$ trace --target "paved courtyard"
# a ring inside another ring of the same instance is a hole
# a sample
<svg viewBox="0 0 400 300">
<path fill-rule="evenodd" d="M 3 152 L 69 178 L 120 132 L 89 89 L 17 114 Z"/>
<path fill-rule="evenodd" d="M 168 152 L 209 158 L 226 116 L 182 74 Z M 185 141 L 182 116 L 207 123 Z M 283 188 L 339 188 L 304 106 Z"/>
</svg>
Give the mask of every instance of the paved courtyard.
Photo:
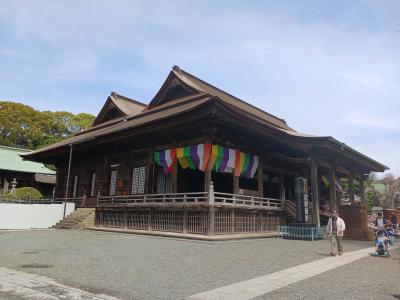
<svg viewBox="0 0 400 300">
<path fill-rule="evenodd" d="M 327 258 L 329 248 L 327 240 L 314 242 L 265 239 L 222 242 L 205 242 L 88 231 L 38 230 L 38 231 L 0 232 L 0 267 L 18 272 L 39 274 L 57 282 L 57 287 L 72 287 L 82 294 L 86 292 L 96 295 L 106 295 L 122 299 L 182 299 L 196 294 L 285 270 L 300 265 Z M 400 267 L 398 249 L 395 249 L 391 258 L 385 259 L 366 257 L 260 296 L 259 299 L 329 299 L 334 294 L 337 299 L 366 299 L 365 293 L 369 292 L 381 295 L 380 299 L 397 299 L 392 295 L 399 294 Z M 354 251 L 372 246 L 370 242 L 359 242 L 345 241 L 345 252 Z M 0 299 L 21 299 L 4 290 L 0 289 Z M 377 278 L 374 273 L 376 269 L 387 270 L 388 274 Z M 98 299 L 84 297 L 80 299 Z"/>
</svg>

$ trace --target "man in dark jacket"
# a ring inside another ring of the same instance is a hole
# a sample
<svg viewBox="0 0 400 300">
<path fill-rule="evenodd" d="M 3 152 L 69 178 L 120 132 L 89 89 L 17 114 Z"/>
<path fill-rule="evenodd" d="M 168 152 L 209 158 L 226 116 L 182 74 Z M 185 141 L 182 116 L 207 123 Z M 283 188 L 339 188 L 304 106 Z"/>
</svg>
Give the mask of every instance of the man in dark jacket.
<svg viewBox="0 0 400 300">
<path fill-rule="evenodd" d="M 398 222 L 396 215 L 392 212 L 391 215 L 391 222 L 392 224 L 397 226 Z"/>
</svg>

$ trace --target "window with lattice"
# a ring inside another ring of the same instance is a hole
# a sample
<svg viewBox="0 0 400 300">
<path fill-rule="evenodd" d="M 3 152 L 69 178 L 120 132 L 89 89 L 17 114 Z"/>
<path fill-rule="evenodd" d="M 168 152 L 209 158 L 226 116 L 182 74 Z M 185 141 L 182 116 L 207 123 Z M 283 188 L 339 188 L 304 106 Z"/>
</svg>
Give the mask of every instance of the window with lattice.
<svg viewBox="0 0 400 300">
<path fill-rule="evenodd" d="M 165 174 L 162 168 L 158 168 L 157 171 L 157 188 L 156 192 L 165 194 L 166 193 L 171 193 L 171 174 L 169 173 Z"/>
<path fill-rule="evenodd" d="M 111 171 L 110 186 L 110 194 L 111 196 L 116 195 L 116 191 L 117 175 L 117 170 L 113 170 Z"/>
<path fill-rule="evenodd" d="M 131 190 L 131 194 L 144 194 L 145 186 L 146 167 L 144 166 L 140 167 L 136 167 L 132 169 L 132 179 Z"/>
</svg>

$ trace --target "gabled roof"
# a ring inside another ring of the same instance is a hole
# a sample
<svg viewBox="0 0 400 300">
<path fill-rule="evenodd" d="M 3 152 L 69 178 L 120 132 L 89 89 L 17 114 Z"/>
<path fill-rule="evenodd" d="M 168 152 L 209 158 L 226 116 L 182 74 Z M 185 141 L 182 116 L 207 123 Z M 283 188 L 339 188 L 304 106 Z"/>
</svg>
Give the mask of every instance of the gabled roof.
<svg viewBox="0 0 400 300">
<path fill-rule="evenodd" d="M 22 149 L 3 146 L 0 146 L 0 170 L 12 171 L 15 172 L 36 173 L 52 175 L 56 174 L 56 172 L 47 168 L 41 163 L 23 160 L 19 154 L 27 154 L 33 151 Z"/>
<path fill-rule="evenodd" d="M 217 97 L 228 105 L 229 105 L 235 108 L 243 110 L 262 120 L 267 122 L 274 126 L 287 130 L 295 131 L 288 126 L 284 120 L 276 117 L 232 95 L 208 83 L 185 71 L 176 66 L 174 66 L 172 71 L 169 74 L 166 80 L 158 92 L 149 104 L 147 109 L 151 109 L 170 100 L 168 96 L 170 94 L 177 88 L 181 89 L 181 93 L 186 90 L 186 95 L 204 93 Z"/>
<path fill-rule="evenodd" d="M 119 118 L 132 116 L 137 114 L 141 112 L 147 105 L 130 98 L 120 95 L 114 92 L 112 92 L 106 101 L 93 123 L 93 127 L 103 123 Z"/>
<path fill-rule="evenodd" d="M 387 167 L 340 142 L 328 136 L 314 136 L 301 133 L 289 127 L 283 119 L 278 118 L 211 85 L 175 66 L 156 95 L 148 105 L 136 101 L 114 93 L 110 95 L 102 110 L 96 118 L 93 127 L 80 133 L 73 137 L 52 145 L 24 155 L 27 159 L 39 159 L 54 150 L 64 148 L 68 145 L 84 143 L 98 138 L 127 130 L 131 130 L 137 127 L 151 124 L 153 122 L 163 120 L 167 118 L 176 117 L 199 108 L 204 104 L 219 103 L 227 110 L 263 126 L 267 129 L 275 132 L 281 136 L 305 143 L 315 142 L 327 144 L 333 149 L 338 149 L 342 152 L 357 157 L 367 164 L 372 165 L 374 170 L 378 171 L 387 169 Z M 110 102 L 121 112 L 112 118 L 106 118 Z"/>
<path fill-rule="evenodd" d="M 25 154 L 28 159 L 32 156 L 56 149 L 68 146 L 72 144 L 80 144 L 97 138 L 129 129 L 132 129 L 152 122 L 179 115 L 196 108 L 210 100 L 210 96 L 203 94 L 181 98 L 159 106 L 153 109 L 141 112 L 130 117 L 117 119 L 109 124 L 101 124 L 84 131 L 72 137 L 54 144 L 29 153 Z"/>
</svg>

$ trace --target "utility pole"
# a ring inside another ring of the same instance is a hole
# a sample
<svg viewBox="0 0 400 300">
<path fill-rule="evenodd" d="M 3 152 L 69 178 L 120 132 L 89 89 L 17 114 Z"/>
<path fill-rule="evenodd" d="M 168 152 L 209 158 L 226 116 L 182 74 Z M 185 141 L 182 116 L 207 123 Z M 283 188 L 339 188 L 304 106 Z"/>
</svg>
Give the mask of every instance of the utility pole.
<svg viewBox="0 0 400 300">
<path fill-rule="evenodd" d="M 72 143 L 68 146 L 70 146 L 69 160 L 67 176 L 67 179 L 65 193 L 65 198 L 68 198 L 69 182 L 70 177 L 70 173 L 72 157 L 73 148 L 73 144 Z M 63 218 L 64 220 L 66 213 L 66 199 L 64 199 L 64 203 Z"/>
</svg>

